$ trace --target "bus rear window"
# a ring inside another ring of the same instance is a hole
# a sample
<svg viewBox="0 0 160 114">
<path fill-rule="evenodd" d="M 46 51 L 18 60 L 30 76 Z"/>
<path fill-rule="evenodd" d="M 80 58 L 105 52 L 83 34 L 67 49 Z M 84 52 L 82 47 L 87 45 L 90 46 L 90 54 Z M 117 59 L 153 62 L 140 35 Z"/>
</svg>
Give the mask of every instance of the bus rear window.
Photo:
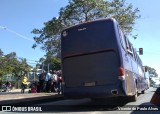
<svg viewBox="0 0 160 114">
<path fill-rule="evenodd" d="M 111 48 L 116 48 L 116 43 L 115 32 L 113 22 L 112 20 L 100 20 L 102 21 L 98 21 L 87 23 L 72 27 L 63 31 L 62 34 L 62 42 L 61 42 L 63 54 L 62 56 L 63 56 L 71 54 L 75 54 L 80 52 L 81 53 L 87 53 L 87 52 Z"/>
</svg>

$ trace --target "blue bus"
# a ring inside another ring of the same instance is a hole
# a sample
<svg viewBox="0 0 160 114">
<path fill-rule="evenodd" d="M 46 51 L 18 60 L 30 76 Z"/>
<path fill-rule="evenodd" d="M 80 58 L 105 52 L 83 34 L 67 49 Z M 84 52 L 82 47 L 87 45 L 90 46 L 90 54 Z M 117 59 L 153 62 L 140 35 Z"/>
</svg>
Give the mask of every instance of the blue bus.
<svg viewBox="0 0 160 114">
<path fill-rule="evenodd" d="M 62 73 L 64 80 L 64 96 L 71 98 L 90 98 L 94 99 L 111 97 L 124 96 L 128 97 L 133 100 L 136 101 L 138 93 L 144 93 L 146 87 L 142 62 L 140 58 L 130 42 L 127 38 L 123 33 L 119 26 L 117 21 L 112 18 L 107 19 L 103 19 L 87 22 L 77 25 L 73 26 L 62 31 L 61 36 L 61 51 L 62 69 Z"/>
</svg>

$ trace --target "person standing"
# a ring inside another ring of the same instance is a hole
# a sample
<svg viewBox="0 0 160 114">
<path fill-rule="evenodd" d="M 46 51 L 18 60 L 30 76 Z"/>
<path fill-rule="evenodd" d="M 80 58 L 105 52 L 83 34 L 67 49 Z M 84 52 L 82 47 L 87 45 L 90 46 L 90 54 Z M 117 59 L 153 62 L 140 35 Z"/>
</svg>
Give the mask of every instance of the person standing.
<svg viewBox="0 0 160 114">
<path fill-rule="evenodd" d="M 43 92 L 44 85 L 45 77 L 45 70 L 43 70 L 39 77 L 39 92 Z"/>
<path fill-rule="evenodd" d="M 8 93 L 11 89 L 11 84 L 7 79 L 6 86 L 6 91 L 8 91 Z"/>
<path fill-rule="evenodd" d="M 53 92 L 58 92 L 58 80 L 57 71 L 54 71 L 53 74 Z"/>
<path fill-rule="evenodd" d="M 57 77 L 58 81 L 57 79 L 58 83 L 58 94 L 61 94 L 59 95 L 63 94 L 63 87 L 62 89 L 63 86 L 62 85 L 63 79 L 61 70 L 59 70 L 57 74 L 58 78 Z"/>
<path fill-rule="evenodd" d="M 37 82 L 37 93 L 40 93 L 40 82 Z"/>
<path fill-rule="evenodd" d="M 50 87 L 51 75 L 51 71 L 48 71 L 47 75 L 46 73 L 45 82 L 45 88 L 46 92 L 49 92 L 50 91 Z"/>
<path fill-rule="evenodd" d="M 27 86 L 27 82 L 28 80 L 26 76 L 24 75 L 22 78 L 21 89 L 21 93 L 24 93 Z"/>
</svg>

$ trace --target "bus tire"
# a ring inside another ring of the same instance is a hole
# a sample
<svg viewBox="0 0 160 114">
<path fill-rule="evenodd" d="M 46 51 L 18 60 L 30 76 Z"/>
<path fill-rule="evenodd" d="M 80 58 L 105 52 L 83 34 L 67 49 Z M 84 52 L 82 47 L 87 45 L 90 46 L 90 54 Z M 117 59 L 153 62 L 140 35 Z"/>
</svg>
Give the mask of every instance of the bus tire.
<svg viewBox="0 0 160 114">
<path fill-rule="evenodd" d="M 134 102 L 137 101 L 138 96 L 138 92 L 137 85 L 136 83 L 136 87 L 135 90 L 136 88 L 135 92 L 136 91 L 135 95 L 129 97 L 129 100 Z"/>
<path fill-rule="evenodd" d="M 135 102 L 136 100 L 137 102 L 138 95 L 137 91 L 136 94 L 132 96 L 131 97 L 131 101 Z"/>
</svg>

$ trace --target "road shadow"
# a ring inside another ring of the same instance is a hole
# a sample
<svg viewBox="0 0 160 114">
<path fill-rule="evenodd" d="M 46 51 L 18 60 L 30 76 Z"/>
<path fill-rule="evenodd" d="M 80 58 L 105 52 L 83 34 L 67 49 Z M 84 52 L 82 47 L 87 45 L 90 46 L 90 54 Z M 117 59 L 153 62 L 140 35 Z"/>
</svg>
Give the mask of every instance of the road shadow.
<svg viewBox="0 0 160 114">
<path fill-rule="evenodd" d="M 125 105 L 129 102 L 125 99 L 127 98 L 120 97 L 116 98 L 117 97 L 113 98 L 101 99 L 96 100 L 98 99 L 94 100 L 89 100 L 83 103 L 81 103 L 77 105 L 75 104 L 77 103 L 71 105 L 67 104 L 69 105 L 44 105 L 42 106 L 41 104 L 43 111 L 52 112 L 82 112 L 86 111 L 84 112 L 91 111 L 109 111 L 118 110 L 118 107 L 120 107 Z M 75 101 L 76 103 L 76 100 Z"/>
</svg>

